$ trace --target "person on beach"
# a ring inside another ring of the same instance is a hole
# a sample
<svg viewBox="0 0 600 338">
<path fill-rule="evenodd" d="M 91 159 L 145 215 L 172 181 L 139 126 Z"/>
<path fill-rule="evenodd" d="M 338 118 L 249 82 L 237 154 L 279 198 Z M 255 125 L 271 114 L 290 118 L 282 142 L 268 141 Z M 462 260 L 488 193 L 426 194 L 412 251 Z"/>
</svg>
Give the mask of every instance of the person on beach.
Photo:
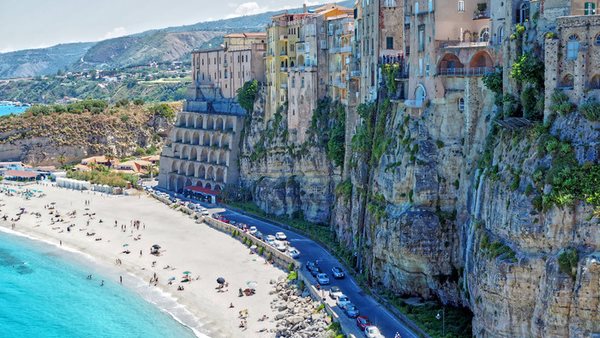
<svg viewBox="0 0 600 338">
<path fill-rule="evenodd" d="M 124 283 L 123 282 L 123 278 L 124 277 L 120 276 L 120 284 Z"/>
<path fill-rule="evenodd" d="M 104 280 L 102 280 L 100 286 L 104 286 Z"/>
</svg>

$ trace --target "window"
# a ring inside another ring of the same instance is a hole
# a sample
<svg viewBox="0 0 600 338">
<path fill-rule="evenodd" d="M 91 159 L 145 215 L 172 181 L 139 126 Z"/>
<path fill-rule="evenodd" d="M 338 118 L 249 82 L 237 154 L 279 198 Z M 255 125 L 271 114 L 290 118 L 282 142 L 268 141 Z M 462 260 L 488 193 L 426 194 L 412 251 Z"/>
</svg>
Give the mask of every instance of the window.
<svg viewBox="0 0 600 338">
<path fill-rule="evenodd" d="M 486 27 L 481 30 L 479 37 L 479 41 L 482 42 L 488 42 L 490 37 L 489 28 Z"/>
<path fill-rule="evenodd" d="M 499 45 L 503 43 L 502 42 L 504 38 L 504 27 L 501 26 L 498 30 L 497 37 L 497 42 Z"/>
<path fill-rule="evenodd" d="M 573 89 L 574 85 L 574 77 L 570 74 L 566 74 L 561 81 L 560 86 L 561 88 L 566 89 Z"/>
<path fill-rule="evenodd" d="M 420 57 L 418 61 L 419 63 L 419 76 L 423 76 L 423 59 L 421 58 Z"/>
<path fill-rule="evenodd" d="M 386 37 L 386 49 L 390 49 L 388 50 L 394 49 L 393 37 Z"/>
<path fill-rule="evenodd" d="M 464 0 L 459 0 L 458 3 L 458 12 L 465 12 L 465 4 Z"/>
<path fill-rule="evenodd" d="M 577 57 L 579 50 L 579 41 L 577 35 L 571 35 L 567 43 L 567 59 L 569 60 L 573 60 L 577 59 Z"/>
<path fill-rule="evenodd" d="M 430 75 L 430 65 L 428 64 L 426 64 L 425 73 L 425 74 L 428 78 Z"/>
<path fill-rule="evenodd" d="M 522 3 L 519 9 L 518 22 L 522 24 L 529 20 L 530 6 L 529 2 L 527 1 L 526 1 Z"/>
<path fill-rule="evenodd" d="M 301 79 L 301 88 L 304 88 L 305 86 L 305 80 L 303 76 Z"/>
<path fill-rule="evenodd" d="M 600 89 L 600 75 L 596 75 L 594 76 L 593 76 L 590 82 L 590 88 L 593 89 Z"/>
<path fill-rule="evenodd" d="M 396 7 L 396 0 L 385 0 L 384 5 L 384 7 Z"/>
<path fill-rule="evenodd" d="M 598 34 L 595 38 L 595 44 L 598 46 L 600 46 L 600 34 Z"/>
<path fill-rule="evenodd" d="M 464 98 L 459 98 L 458 101 L 458 110 L 461 112 L 463 112 L 465 108 L 465 103 Z"/>
<path fill-rule="evenodd" d="M 419 51 L 424 51 L 425 41 L 425 25 L 420 25 L 418 28 L 418 41 Z"/>
<path fill-rule="evenodd" d="M 596 13 L 596 4 L 593 2 L 585 2 L 584 7 L 584 15 L 595 15 Z"/>
<path fill-rule="evenodd" d="M 417 2 L 415 2 L 414 11 L 415 9 L 415 14 L 419 14 L 419 3 Z"/>
<path fill-rule="evenodd" d="M 428 8 L 429 12 L 433 12 L 433 0 L 428 0 Z"/>
</svg>

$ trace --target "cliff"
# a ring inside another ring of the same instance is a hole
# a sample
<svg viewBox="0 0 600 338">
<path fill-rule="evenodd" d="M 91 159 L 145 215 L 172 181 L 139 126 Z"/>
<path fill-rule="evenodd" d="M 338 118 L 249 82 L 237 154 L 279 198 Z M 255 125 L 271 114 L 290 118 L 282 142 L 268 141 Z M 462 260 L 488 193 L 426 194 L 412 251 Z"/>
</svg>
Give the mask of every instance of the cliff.
<svg viewBox="0 0 600 338">
<path fill-rule="evenodd" d="M 36 165 L 59 165 L 76 162 L 85 157 L 102 154 L 108 154 L 117 157 L 123 157 L 130 156 L 140 149 L 153 148 L 160 148 L 170 126 L 166 118 L 160 116 L 151 110 L 149 106 L 136 106 L 131 104 L 126 107 L 110 107 L 103 111 L 94 113 L 87 111 L 77 113 L 61 112 L 51 112 L 44 114 L 25 113 L 17 116 L 9 116 L 0 118 L 0 161 L 21 161 Z M 180 103 L 171 104 L 176 109 L 180 109 Z"/>
</svg>

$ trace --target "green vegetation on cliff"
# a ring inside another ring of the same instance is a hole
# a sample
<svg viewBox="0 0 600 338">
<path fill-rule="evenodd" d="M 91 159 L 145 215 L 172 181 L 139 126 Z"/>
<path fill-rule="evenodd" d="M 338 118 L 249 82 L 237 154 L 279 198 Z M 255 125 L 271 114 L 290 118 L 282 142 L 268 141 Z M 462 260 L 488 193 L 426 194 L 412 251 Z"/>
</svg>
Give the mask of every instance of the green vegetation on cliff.
<svg viewBox="0 0 600 338">
<path fill-rule="evenodd" d="M 310 135 L 312 142 L 326 150 L 327 157 L 338 167 L 342 167 L 344 162 L 345 150 L 345 141 L 346 111 L 344 106 L 338 102 L 333 102 L 328 98 L 319 100 L 313 114 L 310 127 L 307 133 Z"/>
<path fill-rule="evenodd" d="M 252 113 L 254 105 L 257 95 L 259 88 L 259 84 L 257 80 L 253 80 L 245 83 L 242 87 L 238 89 L 237 94 L 237 100 L 241 107 L 245 109 L 248 113 Z"/>
<path fill-rule="evenodd" d="M 129 185 L 136 186 L 138 178 L 134 175 L 114 172 L 103 166 L 95 166 L 92 170 L 87 172 L 79 171 L 67 171 L 67 177 L 70 178 L 89 182 L 93 184 L 106 185 L 113 187 L 125 188 Z"/>
</svg>

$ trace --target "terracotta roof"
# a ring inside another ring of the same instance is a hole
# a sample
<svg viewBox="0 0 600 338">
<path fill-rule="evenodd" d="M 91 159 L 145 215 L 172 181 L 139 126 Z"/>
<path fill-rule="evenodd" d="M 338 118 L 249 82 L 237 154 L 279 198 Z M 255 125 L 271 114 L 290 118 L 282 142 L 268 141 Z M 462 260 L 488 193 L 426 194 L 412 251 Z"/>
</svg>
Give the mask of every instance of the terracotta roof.
<svg viewBox="0 0 600 338">
<path fill-rule="evenodd" d="M 5 178 L 6 177 L 10 177 L 27 178 L 35 178 L 37 177 L 37 173 L 29 171 L 15 170 L 9 170 L 4 173 Z"/>
<path fill-rule="evenodd" d="M 183 190 L 187 190 L 196 192 L 200 192 L 208 195 L 212 195 L 215 196 L 220 194 L 220 193 L 214 190 L 197 186 L 188 186 L 183 188 L 185 189 Z"/>
</svg>

